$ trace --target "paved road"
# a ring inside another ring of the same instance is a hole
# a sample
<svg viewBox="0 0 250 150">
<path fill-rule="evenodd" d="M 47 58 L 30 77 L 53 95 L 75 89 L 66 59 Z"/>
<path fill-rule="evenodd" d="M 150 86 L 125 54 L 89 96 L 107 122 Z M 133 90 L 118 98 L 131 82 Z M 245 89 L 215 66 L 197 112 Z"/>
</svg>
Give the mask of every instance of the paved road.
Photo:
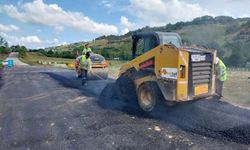
<svg viewBox="0 0 250 150">
<path fill-rule="evenodd" d="M 18 54 L 18 52 L 12 52 L 7 59 L 12 59 L 14 61 L 14 65 L 19 66 L 26 66 L 28 65 L 24 63 L 17 58 Z"/>
<path fill-rule="evenodd" d="M 113 81 L 104 81 L 97 80 L 89 81 L 87 86 L 82 87 L 72 71 L 60 69 L 24 66 L 19 66 L 13 69 L 6 70 L 0 83 L 0 149 L 71 149 L 250 149 L 250 110 L 239 108 L 225 102 L 214 100 L 203 100 L 185 104 L 181 104 L 173 107 L 165 107 L 152 114 L 143 114 L 135 108 L 130 107 L 114 100 L 109 102 L 102 101 L 98 96 L 106 84 Z M 106 103 L 105 107 L 102 103 Z"/>
</svg>

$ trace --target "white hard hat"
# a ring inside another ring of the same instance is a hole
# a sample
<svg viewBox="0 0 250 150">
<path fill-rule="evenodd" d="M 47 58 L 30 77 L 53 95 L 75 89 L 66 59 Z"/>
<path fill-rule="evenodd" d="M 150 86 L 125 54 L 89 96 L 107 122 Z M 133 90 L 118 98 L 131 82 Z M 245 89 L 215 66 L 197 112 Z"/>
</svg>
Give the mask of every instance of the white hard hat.
<svg viewBox="0 0 250 150">
<path fill-rule="evenodd" d="M 216 63 L 217 65 L 220 59 L 217 57 L 216 58 Z"/>
</svg>

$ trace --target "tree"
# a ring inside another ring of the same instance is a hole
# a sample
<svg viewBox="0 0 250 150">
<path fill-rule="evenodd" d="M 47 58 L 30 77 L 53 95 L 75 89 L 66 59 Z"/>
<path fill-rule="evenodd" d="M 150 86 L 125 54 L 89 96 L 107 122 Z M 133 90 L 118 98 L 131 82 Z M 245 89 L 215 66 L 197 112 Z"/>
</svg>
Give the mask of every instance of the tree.
<svg viewBox="0 0 250 150">
<path fill-rule="evenodd" d="M 55 56 L 54 55 L 54 52 L 51 50 L 48 51 L 46 56 L 51 57 Z"/>
<path fill-rule="evenodd" d="M 245 59 L 243 55 L 244 54 L 239 51 L 235 50 L 233 50 L 231 55 L 227 58 L 225 59 L 225 63 L 230 66 L 237 67 L 245 67 L 246 64 Z"/>
<path fill-rule="evenodd" d="M 5 54 L 11 53 L 9 52 L 11 51 L 9 47 L 1 46 L 0 47 L 0 53 Z"/>
<path fill-rule="evenodd" d="M 13 52 L 19 52 L 19 57 L 21 57 L 22 58 L 27 56 L 28 49 L 24 46 L 16 45 L 14 45 L 10 47 L 10 50 Z"/>
<path fill-rule="evenodd" d="M 9 52 L 11 51 L 10 48 L 8 46 L 8 44 L 6 40 L 2 37 L 0 35 L 0 53 L 5 54 L 11 53 Z"/>
<path fill-rule="evenodd" d="M 1 35 L 0 38 L 0 46 L 8 47 L 8 43 Z"/>
</svg>

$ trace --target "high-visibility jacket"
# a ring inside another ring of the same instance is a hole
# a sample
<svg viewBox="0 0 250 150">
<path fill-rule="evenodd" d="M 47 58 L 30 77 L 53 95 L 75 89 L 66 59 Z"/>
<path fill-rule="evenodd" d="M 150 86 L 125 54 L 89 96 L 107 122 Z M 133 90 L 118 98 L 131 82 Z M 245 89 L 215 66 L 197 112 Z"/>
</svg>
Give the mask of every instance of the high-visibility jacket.
<svg viewBox="0 0 250 150">
<path fill-rule="evenodd" d="M 216 66 L 216 73 L 217 79 L 220 79 L 218 80 L 223 81 L 227 80 L 227 69 L 224 63 L 220 60 L 219 60 L 218 64 Z"/>
<path fill-rule="evenodd" d="M 86 54 L 88 52 L 92 52 L 91 48 L 84 48 L 82 52 L 82 54 Z"/>
<path fill-rule="evenodd" d="M 87 70 L 89 72 L 91 69 L 91 59 L 90 58 L 86 59 L 86 55 L 82 55 L 82 57 L 80 59 L 80 64 L 81 68 Z"/>
</svg>

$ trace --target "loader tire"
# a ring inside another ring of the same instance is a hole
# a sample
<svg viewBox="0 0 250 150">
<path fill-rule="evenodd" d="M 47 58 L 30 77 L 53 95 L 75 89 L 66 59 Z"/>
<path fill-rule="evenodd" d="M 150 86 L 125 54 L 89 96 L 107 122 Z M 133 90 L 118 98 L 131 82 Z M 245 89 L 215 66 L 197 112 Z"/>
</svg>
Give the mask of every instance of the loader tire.
<svg viewBox="0 0 250 150">
<path fill-rule="evenodd" d="M 141 109 L 146 112 L 151 112 L 155 110 L 159 106 L 161 101 L 162 101 L 162 95 L 158 86 L 155 82 L 146 82 L 139 86 L 137 94 L 138 99 L 138 103 Z"/>
</svg>

